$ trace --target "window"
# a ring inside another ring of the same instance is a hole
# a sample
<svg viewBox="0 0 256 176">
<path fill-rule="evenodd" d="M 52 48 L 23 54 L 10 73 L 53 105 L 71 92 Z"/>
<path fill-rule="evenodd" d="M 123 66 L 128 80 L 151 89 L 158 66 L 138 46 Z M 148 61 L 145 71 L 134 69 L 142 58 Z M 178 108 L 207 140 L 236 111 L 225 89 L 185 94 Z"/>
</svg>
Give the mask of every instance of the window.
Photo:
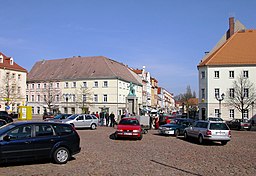
<svg viewBox="0 0 256 176">
<path fill-rule="evenodd" d="M 244 97 L 248 98 L 249 96 L 249 89 L 248 88 L 244 88 Z"/>
<path fill-rule="evenodd" d="M 44 101 L 48 100 L 46 99 L 46 95 L 44 95 Z"/>
<path fill-rule="evenodd" d="M 95 81 L 94 83 L 94 87 L 98 87 L 98 81 Z"/>
<path fill-rule="evenodd" d="M 37 84 L 37 88 L 40 89 L 40 84 Z"/>
<path fill-rule="evenodd" d="M 86 96 L 86 94 L 83 94 L 83 98 L 82 96 L 83 100 L 83 102 L 86 102 L 87 101 Z"/>
<path fill-rule="evenodd" d="M 230 88 L 229 90 L 229 94 L 230 98 L 234 98 L 234 88 Z"/>
<path fill-rule="evenodd" d="M 27 125 L 25 126 L 21 126 L 14 129 L 8 132 L 7 135 L 9 135 L 12 141 L 13 140 L 19 139 L 30 138 L 32 136 L 31 133 L 31 128 L 32 130 L 31 126 L 27 126 Z"/>
<path fill-rule="evenodd" d="M 12 78 L 15 78 L 15 73 L 13 73 L 12 76 Z"/>
<path fill-rule="evenodd" d="M 72 128 L 68 126 L 56 125 L 53 126 L 53 127 L 55 130 L 57 134 L 57 135 L 62 136 L 72 134 L 73 132 Z"/>
<path fill-rule="evenodd" d="M 56 83 L 56 87 L 59 88 L 59 83 Z"/>
<path fill-rule="evenodd" d="M 44 83 L 44 88 L 46 88 L 46 83 Z"/>
<path fill-rule="evenodd" d="M 243 76 L 244 78 L 248 78 L 249 77 L 248 72 L 249 71 L 243 71 Z"/>
<path fill-rule="evenodd" d="M 103 97 L 103 102 L 107 102 L 107 98 L 108 98 L 106 94 L 104 94 Z"/>
<path fill-rule="evenodd" d="M 21 74 L 18 74 L 18 80 L 21 80 Z"/>
<path fill-rule="evenodd" d="M 40 107 L 37 107 L 37 114 L 40 114 Z"/>
<path fill-rule="evenodd" d="M 83 87 L 87 88 L 87 82 L 83 82 Z"/>
<path fill-rule="evenodd" d="M 205 71 L 201 71 L 201 79 L 205 79 Z"/>
<path fill-rule="evenodd" d="M 54 87 L 53 86 L 53 83 L 50 83 L 50 88 Z"/>
<path fill-rule="evenodd" d="M 73 82 L 73 88 L 76 88 L 76 82 Z"/>
<path fill-rule="evenodd" d="M 26 101 L 28 102 L 29 101 L 28 96 L 27 94 L 26 96 Z"/>
<path fill-rule="evenodd" d="M 215 97 L 219 98 L 220 96 L 220 92 L 219 88 L 215 88 Z"/>
<path fill-rule="evenodd" d="M 108 87 L 108 81 L 104 81 L 103 83 L 103 87 Z"/>
<path fill-rule="evenodd" d="M 17 93 L 20 94 L 21 92 L 21 87 L 18 87 Z"/>
<path fill-rule="evenodd" d="M 27 85 L 26 83 L 26 89 L 30 88 L 29 87 L 28 83 Z"/>
<path fill-rule="evenodd" d="M 37 101 L 40 102 L 40 95 L 37 96 Z"/>
<path fill-rule="evenodd" d="M 65 83 L 65 88 L 68 88 L 68 82 Z"/>
<path fill-rule="evenodd" d="M 31 98 L 32 102 L 34 102 L 34 96 L 33 94 Z"/>
<path fill-rule="evenodd" d="M 215 109 L 215 117 L 220 117 L 220 113 L 219 109 Z"/>
<path fill-rule="evenodd" d="M 248 119 L 248 109 L 244 109 L 243 111 L 243 115 L 244 119 Z"/>
<path fill-rule="evenodd" d="M 98 95 L 96 94 L 94 94 L 94 102 L 98 102 Z"/>
<path fill-rule="evenodd" d="M 205 89 L 203 89 L 205 88 L 201 89 L 202 95 L 202 99 L 205 99 Z"/>
<path fill-rule="evenodd" d="M 73 95 L 73 102 L 77 101 L 76 100 L 76 97 L 74 93 Z"/>
<path fill-rule="evenodd" d="M 59 95 L 56 95 L 56 101 L 59 102 Z"/>
<path fill-rule="evenodd" d="M 31 88 L 34 89 L 34 84 L 33 85 L 32 83 Z"/>
<path fill-rule="evenodd" d="M 234 119 L 234 109 L 230 109 L 230 111 L 229 115 L 230 113 L 229 117 L 232 119 Z"/>
<path fill-rule="evenodd" d="M 219 71 L 214 71 L 214 78 L 219 78 Z"/>
<path fill-rule="evenodd" d="M 35 135 L 38 136 L 43 136 L 41 137 L 46 136 L 50 136 L 54 135 L 53 130 L 51 126 L 52 125 L 44 124 L 45 125 L 40 124 L 39 125 L 35 125 Z"/>
<path fill-rule="evenodd" d="M 234 78 L 234 71 L 229 71 L 229 78 Z"/>
<path fill-rule="evenodd" d="M 32 105 L 32 114 L 34 114 L 34 107 Z"/>
</svg>

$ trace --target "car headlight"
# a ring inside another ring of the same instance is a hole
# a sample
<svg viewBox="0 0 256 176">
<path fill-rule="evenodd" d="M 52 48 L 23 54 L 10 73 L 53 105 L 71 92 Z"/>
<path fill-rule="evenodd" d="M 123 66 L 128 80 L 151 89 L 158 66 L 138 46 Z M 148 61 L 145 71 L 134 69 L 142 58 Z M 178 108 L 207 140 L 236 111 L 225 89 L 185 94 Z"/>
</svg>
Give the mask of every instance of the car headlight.
<svg viewBox="0 0 256 176">
<path fill-rule="evenodd" d="M 138 130 L 133 130 L 133 132 L 137 133 L 141 132 Z"/>
<path fill-rule="evenodd" d="M 162 130 L 162 127 L 159 127 L 160 130 Z"/>
<path fill-rule="evenodd" d="M 123 132 L 123 130 L 121 129 L 117 129 L 117 132 Z"/>
</svg>

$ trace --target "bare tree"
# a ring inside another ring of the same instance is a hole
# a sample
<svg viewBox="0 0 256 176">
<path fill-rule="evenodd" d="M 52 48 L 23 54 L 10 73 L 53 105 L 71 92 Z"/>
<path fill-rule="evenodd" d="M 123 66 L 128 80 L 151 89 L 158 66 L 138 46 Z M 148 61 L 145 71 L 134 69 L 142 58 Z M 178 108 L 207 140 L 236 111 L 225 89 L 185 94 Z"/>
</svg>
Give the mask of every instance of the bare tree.
<svg viewBox="0 0 256 176">
<path fill-rule="evenodd" d="M 241 111 L 242 120 L 244 120 L 244 114 L 245 110 L 248 110 L 249 106 L 251 106 L 256 99 L 256 94 L 254 85 L 249 79 L 244 77 L 243 73 L 241 73 L 233 83 L 233 88 L 232 88 L 228 90 L 227 91 L 226 95 L 228 95 L 225 101 L 228 104 L 226 105 L 237 109 L 240 113 Z"/>
<path fill-rule="evenodd" d="M 50 112 L 52 112 L 55 105 L 56 99 L 58 96 L 60 99 L 60 89 L 54 86 L 53 87 L 53 82 L 49 81 L 50 82 L 45 82 L 42 89 L 41 88 L 40 97 L 42 98 L 44 102 L 47 106 Z"/>
<path fill-rule="evenodd" d="M 21 89 L 18 82 L 13 75 L 12 76 L 10 72 L 7 72 L 4 77 L 3 76 L 2 82 L 0 86 L 0 91 L 1 97 L 5 102 L 5 106 L 10 106 L 8 105 L 14 104 L 19 100 L 21 100 L 23 98 L 20 91 Z"/>
<path fill-rule="evenodd" d="M 83 86 L 80 86 L 80 88 L 76 90 L 77 103 L 80 105 L 82 112 L 83 113 L 89 113 L 88 110 L 88 109 L 92 104 L 92 94 L 91 89 L 88 88 Z"/>
</svg>

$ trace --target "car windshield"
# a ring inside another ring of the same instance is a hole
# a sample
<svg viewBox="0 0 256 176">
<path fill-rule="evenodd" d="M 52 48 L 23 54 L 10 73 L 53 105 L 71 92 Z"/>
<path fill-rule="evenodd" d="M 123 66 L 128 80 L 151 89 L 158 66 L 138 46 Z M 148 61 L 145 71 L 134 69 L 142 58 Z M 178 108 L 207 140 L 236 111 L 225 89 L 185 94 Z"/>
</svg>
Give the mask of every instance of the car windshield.
<svg viewBox="0 0 256 176">
<path fill-rule="evenodd" d="M 125 119 L 121 120 L 119 124 L 124 125 L 139 125 L 139 124 L 138 120 L 130 119 Z"/>
<path fill-rule="evenodd" d="M 14 128 L 16 126 L 9 124 L 5 125 L 0 127 L 0 133 L 1 135 L 6 132 L 10 129 Z"/>
<path fill-rule="evenodd" d="M 74 120 L 77 116 L 77 114 L 76 114 L 69 116 L 68 119 Z"/>
<path fill-rule="evenodd" d="M 229 129 L 225 123 L 211 123 L 210 125 L 210 129 L 213 130 L 229 130 Z"/>
<path fill-rule="evenodd" d="M 60 119 L 62 116 L 63 115 L 59 114 L 55 116 L 54 119 Z"/>
</svg>

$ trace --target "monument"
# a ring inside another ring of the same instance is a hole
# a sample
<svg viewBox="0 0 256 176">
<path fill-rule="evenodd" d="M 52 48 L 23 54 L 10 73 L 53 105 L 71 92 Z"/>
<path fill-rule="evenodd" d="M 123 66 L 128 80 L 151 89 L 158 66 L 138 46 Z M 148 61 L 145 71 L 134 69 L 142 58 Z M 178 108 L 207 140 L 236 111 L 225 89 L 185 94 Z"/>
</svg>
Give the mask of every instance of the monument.
<svg viewBox="0 0 256 176">
<path fill-rule="evenodd" d="M 139 113 L 138 98 L 136 96 L 134 86 L 132 82 L 130 82 L 129 89 L 129 93 L 127 97 L 126 104 L 126 109 L 128 109 L 128 113 L 138 115 Z"/>
</svg>

